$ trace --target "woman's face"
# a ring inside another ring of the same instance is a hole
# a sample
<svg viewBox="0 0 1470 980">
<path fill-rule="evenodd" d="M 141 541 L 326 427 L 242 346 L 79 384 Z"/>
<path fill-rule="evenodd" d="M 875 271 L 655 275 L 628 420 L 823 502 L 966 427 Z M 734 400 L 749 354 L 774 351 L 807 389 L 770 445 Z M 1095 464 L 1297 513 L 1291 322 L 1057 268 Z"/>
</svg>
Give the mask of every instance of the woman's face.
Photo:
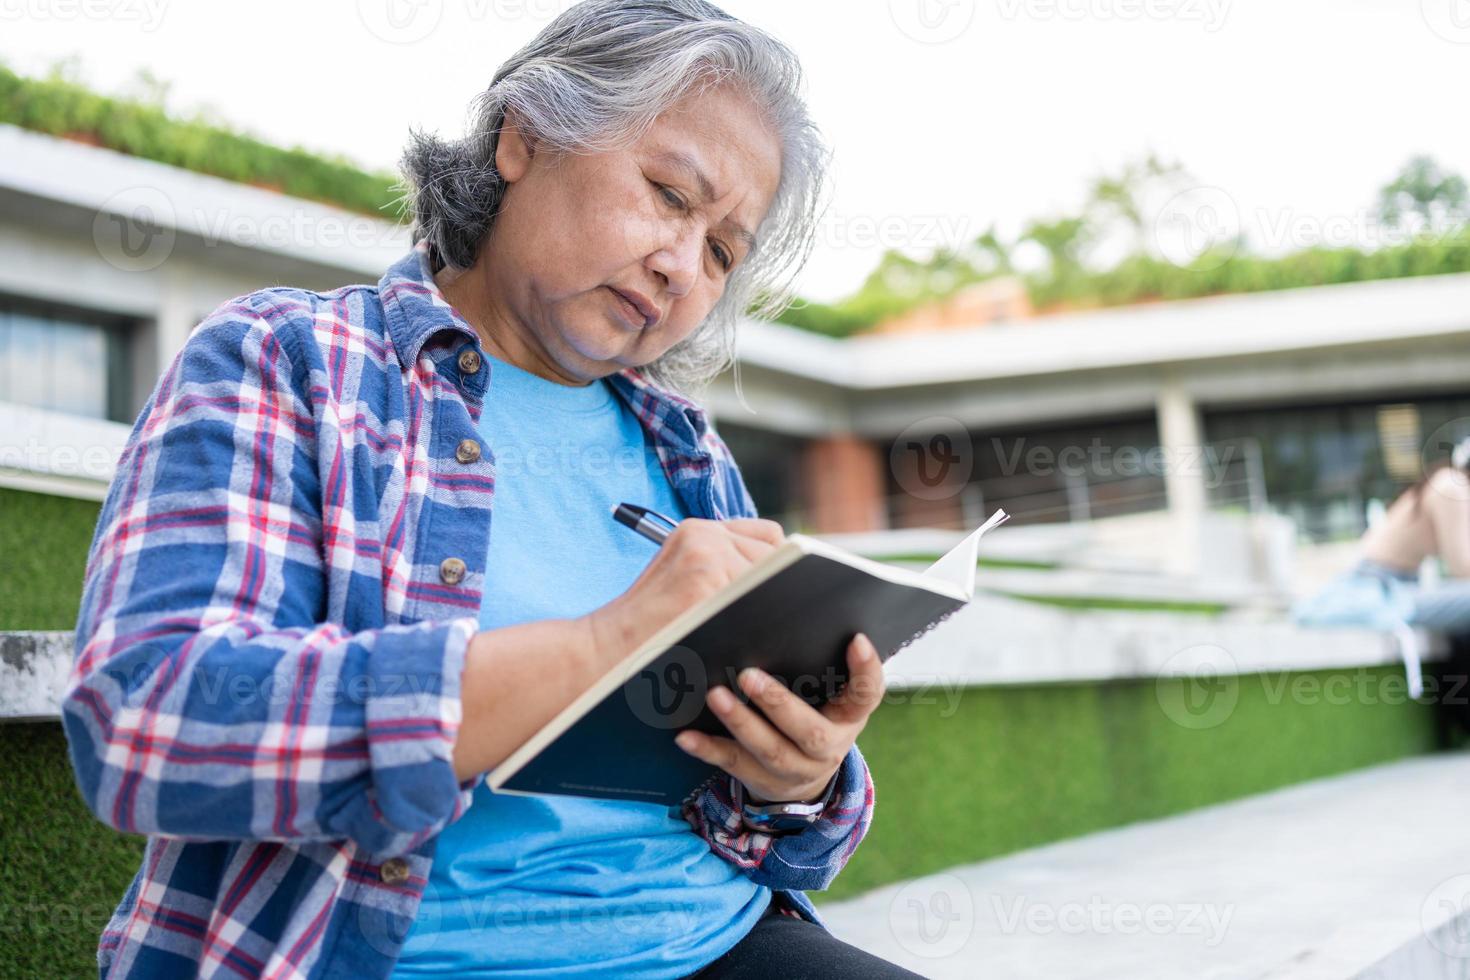
<svg viewBox="0 0 1470 980">
<path fill-rule="evenodd" d="M 748 99 L 728 86 L 716 86 L 665 111 L 633 147 L 590 155 L 556 155 L 529 145 L 509 117 L 497 148 L 497 168 L 510 185 L 475 274 L 444 292 L 492 338 L 491 351 L 528 370 L 563 383 L 582 384 L 629 367 L 650 363 L 693 331 L 720 298 L 729 275 L 750 253 L 746 236 L 754 233 L 777 193 L 781 164 L 780 144 Z M 649 321 L 629 309 L 617 292 L 637 293 L 649 308 Z"/>
</svg>

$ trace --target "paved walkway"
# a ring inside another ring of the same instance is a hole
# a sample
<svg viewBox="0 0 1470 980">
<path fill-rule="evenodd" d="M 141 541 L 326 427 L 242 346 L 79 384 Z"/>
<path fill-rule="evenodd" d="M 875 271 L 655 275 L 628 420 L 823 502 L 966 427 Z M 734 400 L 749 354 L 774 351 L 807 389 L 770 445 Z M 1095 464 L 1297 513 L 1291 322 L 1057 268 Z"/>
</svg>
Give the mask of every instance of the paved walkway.
<svg viewBox="0 0 1470 980">
<path fill-rule="evenodd" d="M 1470 978 L 1470 754 L 1426 757 L 1367 769 L 1173 817 L 1112 830 L 877 889 L 856 899 L 822 905 L 820 910 L 838 937 L 933 978 L 1299 978 Z"/>
</svg>

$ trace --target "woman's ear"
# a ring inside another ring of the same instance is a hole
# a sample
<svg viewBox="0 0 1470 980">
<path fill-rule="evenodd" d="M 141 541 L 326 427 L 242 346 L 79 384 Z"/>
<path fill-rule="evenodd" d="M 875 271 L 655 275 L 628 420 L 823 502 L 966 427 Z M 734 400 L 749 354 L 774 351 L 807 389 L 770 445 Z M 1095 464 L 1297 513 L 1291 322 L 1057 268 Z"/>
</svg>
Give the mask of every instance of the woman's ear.
<svg viewBox="0 0 1470 980">
<path fill-rule="evenodd" d="M 518 182 L 529 169 L 535 150 L 535 140 L 522 126 L 518 114 L 508 108 L 505 112 L 500 129 L 495 158 L 496 171 L 508 183 Z"/>
</svg>

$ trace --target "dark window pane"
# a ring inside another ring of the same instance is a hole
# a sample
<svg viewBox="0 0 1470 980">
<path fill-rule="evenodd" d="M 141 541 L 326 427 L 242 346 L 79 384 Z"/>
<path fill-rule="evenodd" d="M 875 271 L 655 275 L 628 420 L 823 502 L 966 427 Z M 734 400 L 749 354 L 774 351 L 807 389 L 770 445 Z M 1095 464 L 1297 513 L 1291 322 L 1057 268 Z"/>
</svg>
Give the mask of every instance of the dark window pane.
<svg viewBox="0 0 1470 980">
<path fill-rule="evenodd" d="M 1390 501 L 1419 475 L 1421 448 L 1435 430 L 1451 420 L 1470 416 L 1470 404 L 1462 397 L 1408 399 L 1387 397 L 1378 400 L 1322 406 L 1291 405 L 1207 412 L 1205 428 L 1211 443 L 1234 439 L 1250 439 L 1259 444 L 1267 500 L 1270 508 L 1293 518 L 1304 535 L 1315 540 L 1345 539 L 1358 535 L 1366 528 L 1366 509 L 1368 500 Z"/>
<path fill-rule="evenodd" d="M 35 407 L 48 407 L 50 393 L 48 380 L 51 351 L 50 335 L 45 322 L 39 318 L 20 314 L 11 314 L 8 318 L 9 342 L 7 352 L 6 383 L 3 395 L 7 400 Z"/>
<path fill-rule="evenodd" d="M 87 322 L 87 318 L 33 304 L 0 300 L 0 400 L 75 415 L 127 422 L 126 407 L 131 399 L 128 389 L 131 330 L 128 324 L 100 316 L 97 322 Z"/>
<path fill-rule="evenodd" d="M 51 392 L 48 407 L 61 412 L 98 418 L 106 417 L 107 406 L 107 336 L 101 328 L 53 321 L 51 359 L 48 367 Z"/>
<path fill-rule="evenodd" d="M 801 516 L 796 512 L 805 504 L 799 497 L 798 475 L 801 471 L 803 439 L 782 434 L 754 429 L 724 420 L 716 420 L 717 430 L 731 451 L 760 515 L 769 519 L 795 521 Z"/>
</svg>

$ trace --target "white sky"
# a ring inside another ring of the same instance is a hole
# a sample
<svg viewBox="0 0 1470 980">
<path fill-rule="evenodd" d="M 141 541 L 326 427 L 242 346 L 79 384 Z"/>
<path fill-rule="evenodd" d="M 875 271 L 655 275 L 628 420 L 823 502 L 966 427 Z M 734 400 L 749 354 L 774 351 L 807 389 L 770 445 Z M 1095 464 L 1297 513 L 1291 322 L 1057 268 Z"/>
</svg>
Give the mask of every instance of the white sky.
<svg viewBox="0 0 1470 980">
<path fill-rule="evenodd" d="M 771 31 L 799 52 L 806 69 L 813 113 L 836 151 L 831 208 L 800 288 L 811 297 L 830 300 L 855 288 L 888 244 L 915 253 L 972 238 L 993 221 L 1012 234 L 1024 219 L 1078 205 L 1089 177 L 1151 150 L 1183 162 L 1203 184 L 1225 189 L 1244 226 L 1282 246 L 1309 244 L 1313 234 L 1358 236 L 1375 194 L 1411 153 L 1428 152 L 1449 168 L 1470 175 L 1470 131 L 1463 108 L 1470 75 L 1470 3 L 1465 0 L 859 0 L 726 0 L 725 10 Z M 374 168 L 391 168 L 410 124 L 458 135 L 470 98 L 487 84 L 498 62 L 532 37 L 569 0 L 261 0 L 230 4 L 205 0 L 0 0 L 0 58 L 21 72 L 39 72 L 58 57 L 80 54 L 87 83 L 112 92 L 144 65 L 172 84 L 171 108 L 210 107 L 236 125 L 276 142 L 341 153 Z M 397 43 L 387 43 L 389 3 L 406 21 Z"/>
</svg>

